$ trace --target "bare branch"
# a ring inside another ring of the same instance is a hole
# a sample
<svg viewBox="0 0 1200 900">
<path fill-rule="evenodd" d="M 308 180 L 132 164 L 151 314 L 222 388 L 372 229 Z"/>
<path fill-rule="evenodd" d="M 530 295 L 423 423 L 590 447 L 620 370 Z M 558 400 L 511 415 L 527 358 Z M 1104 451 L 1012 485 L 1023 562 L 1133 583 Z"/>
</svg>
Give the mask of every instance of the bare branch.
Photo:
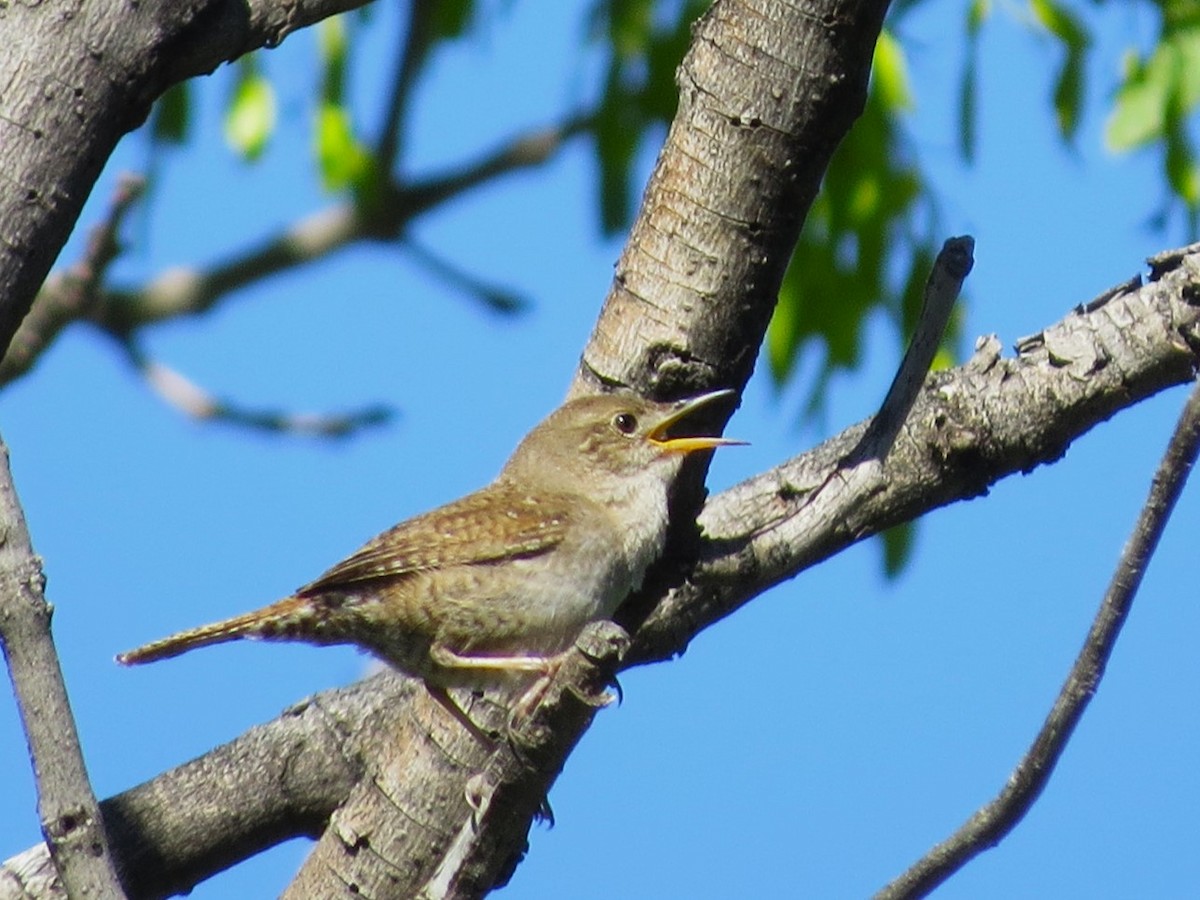
<svg viewBox="0 0 1200 900">
<path fill-rule="evenodd" d="M 395 416 L 395 410 L 381 403 L 361 410 L 338 414 L 296 413 L 268 410 L 252 410 L 228 400 L 219 399 L 178 371 L 145 355 L 130 338 L 121 342 L 129 361 L 141 374 L 152 391 L 168 404 L 190 418 L 198 420 L 219 422 L 274 434 L 307 435 L 321 437 L 348 437 L 367 428 L 385 425 Z"/>
<path fill-rule="evenodd" d="M 44 577 L 39 559 L 34 555 L 25 520 L 11 479 L 7 448 L 0 442 L 0 580 L 0 644 L 7 663 L 30 752 L 38 795 L 38 808 L 43 835 L 63 887 L 73 897 L 121 898 L 124 894 L 114 866 L 99 807 L 89 782 L 63 678 L 50 632 L 51 609 L 44 596 Z"/>
<path fill-rule="evenodd" d="M 530 306 L 529 300 L 512 290 L 486 282 L 443 258 L 407 235 L 402 241 L 403 247 L 408 250 L 413 259 L 427 269 L 430 273 L 446 282 L 451 288 L 474 298 L 485 308 L 495 313 L 508 314 L 523 312 Z"/>
<path fill-rule="evenodd" d="M 82 258 L 64 272 L 50 277 L 39 293 L 37 300 L 21 324 L 7 352 L 0 363 L 0 384 L 6 383 L 31 368 L 39 355 L 58 335 L 65 326 L 87 315 L 98 299 L 108 267 L 120 252 L 119 232 L 126 214 L 144 190 L 145 182 L 141 177 L 125 173 L 119 180 L 106 215 L 91 231 Z"/>
<path fill-rule="evenodd" d="M 1152 483 L 1150 493 L 1127 544 L 1080 653 L 1038 735 L 995 799 L 979 809 L 955 834 L 929 851 L 921 860 L 876 895 L 876 900 L 925 897 L 981 852 L 995 846 L 1015 828 L 1044 789 L 1083 714 L 1095 694 L 1146 569 L 1200 450 L 1200 382 L 1192 390 Z"/>
<path fill-rule="evenodd" d="M 285 4 L 265 0 L 229 4 L 216 0 L 148 0 L 126 10 L 119 28 L 114 28 L 109 6 L 88 6 L 63 20 L 42 4 L 8 4 L 0 21 L 0 44 L 7 48 L 2 62 L 8 85 L 0 98 L 0 143 L 4 148 L 0 174 L 6 188 L 0 192 L 0 222 L 4 223 L 4 240 L 0 242 L 0 346 L 5 352 L 67 237 L 104 164 L 121 136 L 144 121 L 153 100 L 175 82 L 210 70 L 257 47 L 276 45 L 290 32 L 335 13 L 363 5 L 364 0 L 299 0 Z"/>
<path fill-rule="evenodd" d="M 493 178 L 544 163 L 587 124 L 586 118 L 574 118 L 560 126 L 531 130 L 471 164 L 406 186 L 393 186 L 368 215 L 347 201 L 304 217 L 278 235 L 206 268 L 179 267 L 166 271 L 141 287 L 95 292 L 95 282 L 85 305 L 76 304 L 67 279 L 51 279 L 38 297 L 12 348 L 0 364 L 0 387 L 26 373 L 65 325 L 76 319 L 88 319 L 106 331 L 122 337 L 148 325 L 173 318 L 204 314 L 233 292 L 277 274 L 319 261 L 359 241 L 395 238 L 417 216 Z M 525 308 L 524 300 L 508 291 L 486 284 L 409 244 L 414 254 L 436 274 L 448 281 L 452 289 L 480 302 L 491 312 L 513 313 Z"/>
<path fill-rule="evenodd" d="M 377 162 L 381 171 L 390 174 L 403 153 L 403 133 L 416 76 L 426 56 L 429 44 L 429 26 L 435 7 L 430 3 L 414 2 L 409 4 L 409 18 L 400 43 L 395 72 L 391 84 L 383 121 L 376 149 Z"/>
<path fill-rule="evenodd" d="M 1189 381 L 1200 362 L 1200 307 L 1192 301 L 1200 289 L 1200 244 L 1175 257 L 1174 269 L 1160 268 L 1157 280 L 1130 292 L 1123 287 L 1018 344 L 1018 357 L 1002 360 L 996 338 L 983 339 L 965 367 L 932 374 L 888 457 L 881 466 L 864 466 L 830 479 L 865 429 L 862 423 L 785 464 L 712 497 L 698 520 L 706 537 L 701 559 L 684 583 L 661 600 L 635 636 L 626 664 L 664 660 L 682 652 L 695 634 L 769 588 L 862 539 L 948 503 L 981 494 L 996 480 L 1059 459 L 1073 440 L 1120 410 L 1164 388 Z"/>
</svg>

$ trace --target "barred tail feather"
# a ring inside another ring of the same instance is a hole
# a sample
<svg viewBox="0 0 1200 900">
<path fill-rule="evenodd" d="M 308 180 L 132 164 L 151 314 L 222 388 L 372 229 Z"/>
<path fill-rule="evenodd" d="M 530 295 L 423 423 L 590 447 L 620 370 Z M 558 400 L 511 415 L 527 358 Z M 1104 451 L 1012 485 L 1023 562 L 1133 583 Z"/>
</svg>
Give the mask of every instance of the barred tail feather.
<svg viewBox="0 0 1200 900">
<path fill-rule="evenodd" d="M 178 633 L 117 655 L 115 660 L 122 665 L 136 665 L 173 657 L 197 648 L 244 638 L 282 639 L 286 640 L 294 636 L 305 620 L 311 617 L 314 611 L 312 601 L 308 598 L 288 597 L 269 606 L 246 614 Z"/>
</svg>

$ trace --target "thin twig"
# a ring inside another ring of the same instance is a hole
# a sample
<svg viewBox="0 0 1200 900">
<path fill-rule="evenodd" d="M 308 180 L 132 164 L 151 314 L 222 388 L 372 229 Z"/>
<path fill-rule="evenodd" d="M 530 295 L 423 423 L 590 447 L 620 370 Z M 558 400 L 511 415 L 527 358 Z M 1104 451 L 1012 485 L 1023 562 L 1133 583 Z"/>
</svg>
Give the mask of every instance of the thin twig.
<svg viewBox="0 0 1200 900">
<path fill-rule="evenodd" d="M 0 383 L 5 383 L 28 370 L 37 357 L 69 323 L 86 316 L 101 296 L 104 276 L 120 251 L 119 232 L 127 213 L 144 192 L 145 178 L 127 173 L 120 176 L 105 217 L 90 230 L 83 256 L 66 270 L 49 278 L 18 330 L 0 366 Z"/>
<path fill-rule="evenodd" d="M 281 233 L 209 268 L 188 267 L 169 270 L 139 288 L 111 292 L 94 314 L 98 326 L 122 334 L 155 321 L 207 312 L 228 294 L 270 276 L 318 260 L 359 241 L 394 237 L 419 215 L 491 179 L 545 162 L 581 127 L 576 119 L 561 126 L 532 130 L 517 137 L 473 163 L 406 185 L 394 185 L 387 193 L 389 200 L 364 218 L 351 202 L 334 206 L 305 217 Z"/>
<path fill-rule="evenodd" d="M 395 415 L 395 410 L 380 403 L 360 410 L 333 414 L 297 413 L 269 410 L 251 410 L 215 396 L 176 370 L 161 362 L 148 357 L 131 339 L 120 342 L 129 361 L 141 374 L 152 391 L 169 405 L 187 416 L 198 420 L 219 422 L 274 434 L 303 435 L 322 437 L 347 437 L 367 428 L 387 424 Z"/>
<path fill-rule="evenodd" d="M 125 896 L 114 868 L 103 821 L 88 778 L 56 651 L 50 633 L 51 608 L 44 598 L 44 577 L 39 559 L 34 554 L 21 507 L 12 482 L 6 447 L 0 442 L 0 644 L 7 662 L 33 766 L 42 832 L 68 897 L 120 898 Z"/>
<path fill-rule="evenodd" d="M 1200 381 L 1193 388 L 1150 489 L 1149 495 L 1121 558 L 1084 645 L 1039 734 L 996 798 L 980 809 L 951 837 L 931 850 L 910 869 L 876 895 L 876 900 L 925 897 L 981 851 L 995 846 L 1016 826 L 1043 790 L 1082 715 L 1098 687 L 1147 566 L 1200 450 Z"/>
<path fill-rule="evenodd" d="M 303 217 L 280 233 L 209 267 L 174 267 L 138 287 L 97 292 L 84 308 L 76 308 L 63 299 L 61 285 L 64 276 L 50 278 L 0 364 L 0 387 L 25 374 L 66 325 L 78 319 L 89 319 L 104 330 L 123 337 L 144 326 L 169 319 L 206 313 L 232 293 L 273 275 L 315 262 L 357 242 L 396 237 L 421 214 L 493 178 L 547 162 L 568 139 L 584 131 L 590 119 L 581 115 L 549 128 L 533 129 L 516 137 L 476 161 L 407 185 L 392 185 L 385 193 L 388 200 L 367 217 L 351 201 L 335 205 Z"/>
<path fill-rule="evenodd" d="M 390 173 L 403 152 L 403 140 L 408 107 L 416 77 L 426 57 L 429 44 L 429 25 L 435 5 L 431 3 L 413 2 L 409 4 L 409 20 L 400 43 L 396 71 L 392 81 L 383 123 L 376 150 L 376 157 L 381 171 Z"/>
<path fill-rule="evenodd" d="M 531 305 L 529 300 L 516 291 L 486 282 L 442 257 L 407 235 L 400 243 L 410 254 L 413 260 L 428 270 L 431 274 L 445 282 L 452 289 L 470 296 L 491 312 L 508 315 L 525 311 Z"/>
</svg>

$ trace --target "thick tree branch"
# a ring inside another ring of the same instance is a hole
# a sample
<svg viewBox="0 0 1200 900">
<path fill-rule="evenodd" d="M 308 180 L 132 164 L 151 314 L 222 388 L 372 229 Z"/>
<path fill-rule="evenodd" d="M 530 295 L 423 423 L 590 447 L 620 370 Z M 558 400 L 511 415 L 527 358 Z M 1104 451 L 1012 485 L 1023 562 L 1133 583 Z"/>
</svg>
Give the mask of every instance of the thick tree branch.
<svg viewBox="0 0 1200 900">
<path fill-rule="evenodd" d="M 862 466 L 828 479 L 865 429 L 860 424 L 796 459 L 713 497 L 699 519 L 707 538 L 703 558 L 686 583 L 664 599 L 636 635 L 628 661 L 635 663 L 666 659 L 683 651 L 691 637 L 762 591 L 870 535 L 948 503 L 982 494 L 997 480 L 1058 459 L 1073 440 L 1122 409 L 1165 388 L 1188 381 L 1200 362 L 1200 244 L 1157 259 L 1151 282 L 1137 289 L 1126 283 L 1035 336 L 1020 341 L 1016 358 L 1002 359 L 996 338 L 982 340 L 966 366 L 932 376 L 883 466 Z"/>
<path fill-rule="evenodd" d="M 386 672 L 352 686 L 326 692 L 295 705 L 277 719 L 151 781 L 102 802 L 101 809 L 120 869 L 125 873 L 131 897 L 161 897 L 184 892 L 200 880 L 267 846 L 298 836 L 315 835 L 364 774 L 366 760 L 377 746 L 388 743 L 416 686 L 411 682 Z M 40 888 L 51 866 L 44 844 L 7 861 L 0 877 L 0 898 L 61 896 Z"/>
</svg>

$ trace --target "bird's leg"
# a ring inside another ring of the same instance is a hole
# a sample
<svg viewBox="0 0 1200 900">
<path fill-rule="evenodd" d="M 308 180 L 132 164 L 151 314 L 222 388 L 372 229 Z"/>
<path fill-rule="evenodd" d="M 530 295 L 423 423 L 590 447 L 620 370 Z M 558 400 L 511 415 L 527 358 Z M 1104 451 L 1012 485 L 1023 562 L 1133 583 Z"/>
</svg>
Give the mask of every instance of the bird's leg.
<svg viewBox="0 0 1200 900">
<path fill-rule="evenodd" d="M 458 654 L 441 645 L 434 645 L 430 650 L 430 657 L 437 664 L 446 668 L 471 669 L 489 669 L 503 671 L 536 672 L 545 673 L 553 658 L 523 655 L 513 656 L 468 656 Z"/>
<path fill-rule="evenodd" d="M 436 644 L 430 648 L 430 659 L 443 668 L 465 670 L 490 670 L 504 672 L 537 672 L 537 677 L 533 683 L 521 696 L 510 712 L 509 725 L 510 730 L 527 716 L 543 698 L 551 680 L 562 664 L 565 652 L 550 657 L 526 655 L 500 656 L 473 656 L 458 654 L 444 646 Z M 457 717 L 466 718 L 465 714 L 443 690 L 444 700 L 438 699 L 444 705 L 449 704 L 459 711 Z"/>
<path fill-rule="evenodd" d="M 425 686 L 430 696 L 467 730 L 470 735 L 489 751 L 496 748 L 496 735 L 484 731 L 468 716 L 466 712 L 450 695 L 445 688 L 426 682 Z"/>
<path fill-rule="evenodd" d="M 569 650 L 543 660 L 544 664 L 539 675 L 520 697 L 512 707 L 509 720 L 509 729 L 513 729 L 526 719 L 543 700 L 553 679 L 565 661 Z"/>
</svg>

